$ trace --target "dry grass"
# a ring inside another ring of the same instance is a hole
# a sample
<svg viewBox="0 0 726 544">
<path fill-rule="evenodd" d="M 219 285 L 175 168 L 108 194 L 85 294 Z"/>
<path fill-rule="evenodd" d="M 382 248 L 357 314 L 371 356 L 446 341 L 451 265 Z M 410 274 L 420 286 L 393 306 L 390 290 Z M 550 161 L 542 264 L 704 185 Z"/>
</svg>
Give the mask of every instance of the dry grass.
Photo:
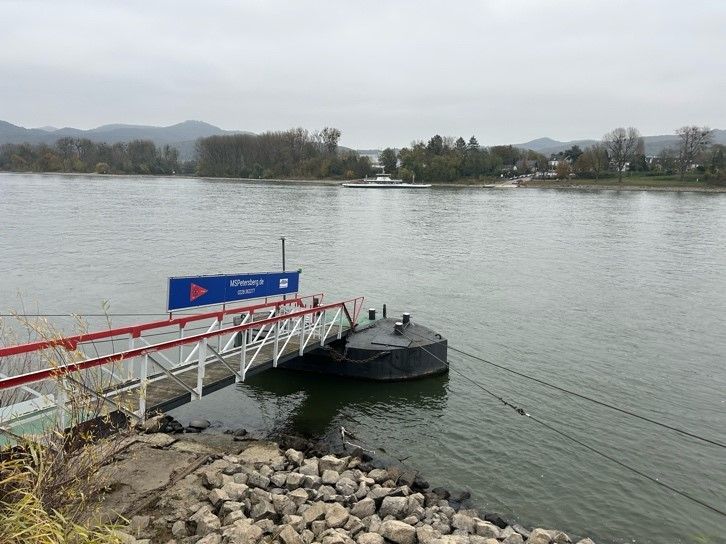
<svg viewBox="0 0 726 544">
<path fill-rule="evenodd" d="M 86 521 L 95 518 L 89 506 L 106 485 L 99 475 L 99 469 L 110 462 L 124 443 L 123 438 L 130 428 L 125 419 L 110 417 L 118 413 L 117 407 L 108 404 L 99 393 L 114 384 L 110 375 L 94 370 L 64 374 L 63 367 L 84 359 L 86 355 L 78 351 L 68 351 L 58 345 L 33 354 L 4 358 L 1 370 L 9 376 L 42 368 L 58 369 L 58 376 L 39 384 L 32 384 L 32 390 L 20 388 L 0 391 L 0 408 L 34 399 L 39 395 L 53 399 L 66 398 L 65 409 L 51 410 L 47 420 L 37 425 L 39 431 L 28 437 L 20 436 L 21 432 L 0 421 L 0 432 L 13 443 L 0 452 L 0 544 L 52 543 L 57 544 L 115 543 L 120 541 L 110 526 L 93 526 Z M 56 339 L 62 335 L 44 319 L 29 319 L 18 316 L 12 326 L 0 321 L 0 344 Z M 81 319 L 76 319 L 76 335 L 88 329 Z M 112 440 L 99 440 L 101 432 L 107 433 L 109 429 L 115 434 Z"/>
</svg>

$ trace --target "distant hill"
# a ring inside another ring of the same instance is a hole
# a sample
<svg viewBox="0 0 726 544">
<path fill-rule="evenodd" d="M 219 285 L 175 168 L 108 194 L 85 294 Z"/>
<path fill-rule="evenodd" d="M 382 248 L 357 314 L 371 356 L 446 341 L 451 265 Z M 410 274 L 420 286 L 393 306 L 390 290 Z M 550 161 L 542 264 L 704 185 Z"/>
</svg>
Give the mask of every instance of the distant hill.
<svg viewBox="0 0 726 544">
<path fill-rule="evenodd" d="M 52 144 L 59 139 L 65 137 L 86 138 L 95 142 L 105 142 L 111 144 L 119 142 L 126 142 L 138 139 L 152 140 L 156 145 L 170 145 L 179 149 L 180 156 L 184 161 L 193 157 L 194 145 L 197 139 L 214 135 L 235 134 L 242 133 L 253 134 L 245 131 L 227 131 L 213 125 L 199 121 L 186 121 L 173 125 L 165 127 L 138 125 L 110 124 L 87 130 L 66 127 L 58 129 L 47 127 L 28 129 L 0 120 L 0 145 L 7 143 L 29 143 L 36 144 L 41 143 Z"/>
<path fill-rule="evenodd" d="M 518 144 L 512 144 L 516 147 L 522 149 L 529 149 L 547 155 L 567 150 L 574 145 L 578 145 L 582 149 L 599 141 L 589 139 L 566 141 L 559 141 L 545 137 Z M 658 155 L 664 148 L 676 148 L 678 144 L 678 138 L 674 135 L 657 135 L 653 136 L 644 136 L 645 154 L 651 156 Z M 712 132 L 712 143 L 722 144 L 726 145 L 726 130 L 714 129 Z"/>
</svg>

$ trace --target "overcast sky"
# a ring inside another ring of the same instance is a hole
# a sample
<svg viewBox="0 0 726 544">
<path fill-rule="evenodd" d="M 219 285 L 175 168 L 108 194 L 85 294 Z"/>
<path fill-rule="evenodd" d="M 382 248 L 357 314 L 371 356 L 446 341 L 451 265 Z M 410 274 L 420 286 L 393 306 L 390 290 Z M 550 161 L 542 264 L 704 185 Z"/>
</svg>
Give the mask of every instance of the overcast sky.
<svg viewBox="0 0 726 544">
<path fill-rule="evenodd" d="M 408 1 L 390 0 L 278 1 L 72 1 L 0 0 L 0 119 L 28 127 L 48 125 L 87 128 L 109 123 L 169 125 L 187 119 L 203 120 L 224 128 L 260 131 L 301 126 L 311 129 L 334 125 L 343 131 L 342 144 L 356 148 L 400 146 L 435 134 L 477 136 L 482 144 L 520 142 L 543 136 L 564 140 L 595 137 L 619 125 L 635 125 L 645 134 L 669 133 L 686 123 L 726 129 L 726 1 L 682 0 L 571 0 Z"/>
</svg>

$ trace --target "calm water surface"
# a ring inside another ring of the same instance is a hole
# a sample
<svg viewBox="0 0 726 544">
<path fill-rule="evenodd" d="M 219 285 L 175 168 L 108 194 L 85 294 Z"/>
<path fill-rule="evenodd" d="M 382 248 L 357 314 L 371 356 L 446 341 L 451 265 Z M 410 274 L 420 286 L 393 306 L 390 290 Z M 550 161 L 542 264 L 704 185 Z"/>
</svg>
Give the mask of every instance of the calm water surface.
<svg viewBox="0 0 726 544">
<path fill-rule="evenodd" d="M 351 191 L 336 187 L 256 184 L 205 180 L 67 177 L 0 174 L 0 307 L 17 309 L 19 291 L 27 304 L 44 312 L 96 312 L 107 299 L 113 312 L 163 312 L 166 276 L 277 269 L 279 236 L 288 237 L 288 264 L 302 268 L 304 292 L 325 291 L 329 297 L 367 296 L 367 305 L 408 311 L 449 338 L 450 345 L 478 353 L 490 360 L 723 442 L 726 437 L 726 194 L 512 190 Z M 379 447 L 417 467 L 433 484 L 470 489 L 481 508 L 509 515 L 528 525 L 556 527 L 606 543 L 724 542 L 724 519 L 638 477 L 504 407 L 462 377 L 463 372 L 543 420 L 633 466 L 722 509 L 726 507 L 726 451 L 573 398 L 450 352 L 453 371 L 448 377 L 398 384 L 371 384 L 274 371 L 238 388 L 229 388 L 177 411 L 180 417 L 203 414 L 223 425 L 266 431 L 281 429 L 334 436 L 342 424 L 364 444 Z M 114 325 L 135 321 L 118 317 Z"/>
</svg>

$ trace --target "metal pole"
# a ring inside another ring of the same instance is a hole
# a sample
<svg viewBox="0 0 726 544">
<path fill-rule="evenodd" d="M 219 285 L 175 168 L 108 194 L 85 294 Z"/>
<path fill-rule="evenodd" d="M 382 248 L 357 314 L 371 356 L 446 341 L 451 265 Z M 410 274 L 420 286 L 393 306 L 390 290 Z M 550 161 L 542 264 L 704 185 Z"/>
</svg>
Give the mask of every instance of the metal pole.
<svg viewBox="0 0 726 544">
<path fill-rule="evenodd" d="M 282 270 L 283 272 L 286 270 L 286 266 L 285 245 L 285 238 L 284 236 L 280 238 L 282 247 Z"/>
<path fill-rule="evenodd" d="M 285 237 L 283 236 L 279 239 L 281 240 L 282 256 L 282 270 L 284 273 L 286 269 L 285 242 Z M 286 300 L 286 296 L 287 295 L 283 294 L 283 300 Z"/>
</svg>

